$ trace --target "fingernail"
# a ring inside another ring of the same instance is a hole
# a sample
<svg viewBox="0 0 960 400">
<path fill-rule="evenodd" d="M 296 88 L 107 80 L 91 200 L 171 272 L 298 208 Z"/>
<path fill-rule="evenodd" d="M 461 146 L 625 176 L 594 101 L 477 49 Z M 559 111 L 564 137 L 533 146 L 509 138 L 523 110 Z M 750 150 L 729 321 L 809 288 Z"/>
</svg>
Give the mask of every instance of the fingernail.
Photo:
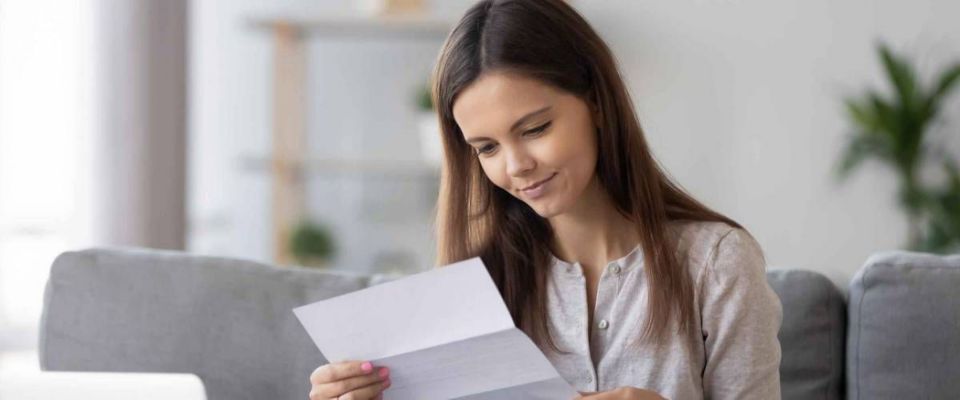
<svg viewBox="0 0 960 400">
<path fill-rule="evenodd" d="M 388 368 L 385 367 L 381 369 L 380 368 L 379 375 L 381 378 L 385 378 L 388 376 L 389 372 Z"/>
<path fill-rule="evenodd" d="M 389 388 L 391 386 L 392 382 L 390 380 L 386 380 L 388 381 L 385 381 L 384 385 L 384 389 Z"/>
<path fill-rule="evenodd" d="M 373 367 L 371 363 L 369 362 L 365 362 L 361 365 L 361 369 L 365 372 L 371 372 L 373 369 Z"/>
</svg>

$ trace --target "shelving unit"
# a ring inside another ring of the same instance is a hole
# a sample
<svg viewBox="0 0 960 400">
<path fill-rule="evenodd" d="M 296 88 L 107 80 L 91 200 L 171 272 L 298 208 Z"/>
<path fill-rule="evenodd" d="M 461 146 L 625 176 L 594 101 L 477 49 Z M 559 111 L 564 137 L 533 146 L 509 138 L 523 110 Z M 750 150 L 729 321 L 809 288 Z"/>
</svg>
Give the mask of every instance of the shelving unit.
<svg viewBox="0 0 960 400">
<path fill-rule="evenodd" d="M 274 47 L 272 151 L 269 157 L 250 157 L 240 160 L 244 167 L 255 169 L 269 169 L 271 177 L 272 237 L 274 245 L 274 263 L 285 266 L 292 261 L 285 245 L 292 228 L 305 211 L 304 186 L 304 173 L 332 173 L 355 172 L 389 174 L 417 177 L 439 177 L 438 168 L 423 164 L 380 160 L 316 159 L 304 154 L 306 110 L 305 99 L 305 74 L 308 69 L 305 52 L 305 40 L 324 38 L 353 38 L 367 40 L 425 40 L 442 41 L 452 27 L 452 22 L 424 16 L 362 16 L 351 15 L 310 17 L 294 16 L 278 16 L 250 19 L 250 24 L 256 29 L 266 31 L 271 35 Z"/>
<path fill-rule="evenodd" d="M 297 164 L 302 173 L 336 175 L 356 173 L 365 174 L 371 174 L 384 177 L 439 179 L 439 166 L 430 165 L 423 162 L 409 161 L 381 160 L 319 158 L 306 157 Z M 271 168 L 272 159 L 268 157 L 245 157 L 240 160 L 240 167 L 245 170 L 254 171 L 261 171 Z"/>
<path fill-rule="evenodd" d="M 293 16 L 260 18 L 251 20 L 251 24 L 255 27 L 276 32 L 276 29 L 292 29 L 306 35 L 314 36 L 364 38 L 381 39 L 385 38 L 390 39 L 404 38 L 411 39 L 444 39 L 452 27 L 452 22 L 423 16 L 368 16 L 346 15 L 344 16 L 327 16 L 311 17 Z"/>
</svg>

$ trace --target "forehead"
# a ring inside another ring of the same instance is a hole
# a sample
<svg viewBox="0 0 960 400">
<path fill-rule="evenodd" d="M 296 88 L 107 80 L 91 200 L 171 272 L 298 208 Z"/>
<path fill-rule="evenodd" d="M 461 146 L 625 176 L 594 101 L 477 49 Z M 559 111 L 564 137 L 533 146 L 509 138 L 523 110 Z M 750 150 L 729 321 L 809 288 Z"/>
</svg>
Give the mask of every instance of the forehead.
<svg viewBox="0 0 960 400">
<path fill-rule="evenodd" d="M 462 91 L 454 103 L 453 110 L 454 118 L 465 135 L 469 134 L 482 135 L 507 130 L 512 123 L 525 114 L 545 106 L 555 105 L 563 93 L 552 86 L 535 79 L 507 73 L 491 73 L 483 75 Z"/>
</svg>

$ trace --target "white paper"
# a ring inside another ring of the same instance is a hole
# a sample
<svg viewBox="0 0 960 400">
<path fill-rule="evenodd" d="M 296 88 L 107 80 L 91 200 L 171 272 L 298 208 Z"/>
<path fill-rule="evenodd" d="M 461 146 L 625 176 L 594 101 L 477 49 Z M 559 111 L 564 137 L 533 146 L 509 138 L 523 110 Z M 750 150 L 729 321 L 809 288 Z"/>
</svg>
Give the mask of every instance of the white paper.
<svg viewBox="0 0 960 400">
<path fill-rule="evenodd" d="M 579 394 L 563 379 L 538 348 L 523 332 L 516 328 L 496 287 L 479 257 L 300 307 L 292 310 L 328 361 L 367 360 L 390 369 L 391 385 L 384 393 L 384 400 L 464 399 L 473 400 L 502 399 L 573 399 Z"/>
</svg>

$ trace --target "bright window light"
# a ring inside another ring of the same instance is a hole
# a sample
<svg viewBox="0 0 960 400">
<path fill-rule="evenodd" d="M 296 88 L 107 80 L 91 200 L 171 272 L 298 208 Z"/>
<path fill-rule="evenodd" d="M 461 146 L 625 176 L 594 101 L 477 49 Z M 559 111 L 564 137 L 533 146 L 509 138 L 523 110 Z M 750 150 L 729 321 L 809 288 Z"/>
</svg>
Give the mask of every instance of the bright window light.
<svg viewBox="0 0 960 400">
<path fill-rule="evenodd" d="M 44 286 L 52 260 L 61 252 L 88 244 L 90 240 L 89 173 L 90 135 L 91 51 L 92 0 L 0 0 L 0 353 L 33 350 L 42 303 Z"/>
</svg>

